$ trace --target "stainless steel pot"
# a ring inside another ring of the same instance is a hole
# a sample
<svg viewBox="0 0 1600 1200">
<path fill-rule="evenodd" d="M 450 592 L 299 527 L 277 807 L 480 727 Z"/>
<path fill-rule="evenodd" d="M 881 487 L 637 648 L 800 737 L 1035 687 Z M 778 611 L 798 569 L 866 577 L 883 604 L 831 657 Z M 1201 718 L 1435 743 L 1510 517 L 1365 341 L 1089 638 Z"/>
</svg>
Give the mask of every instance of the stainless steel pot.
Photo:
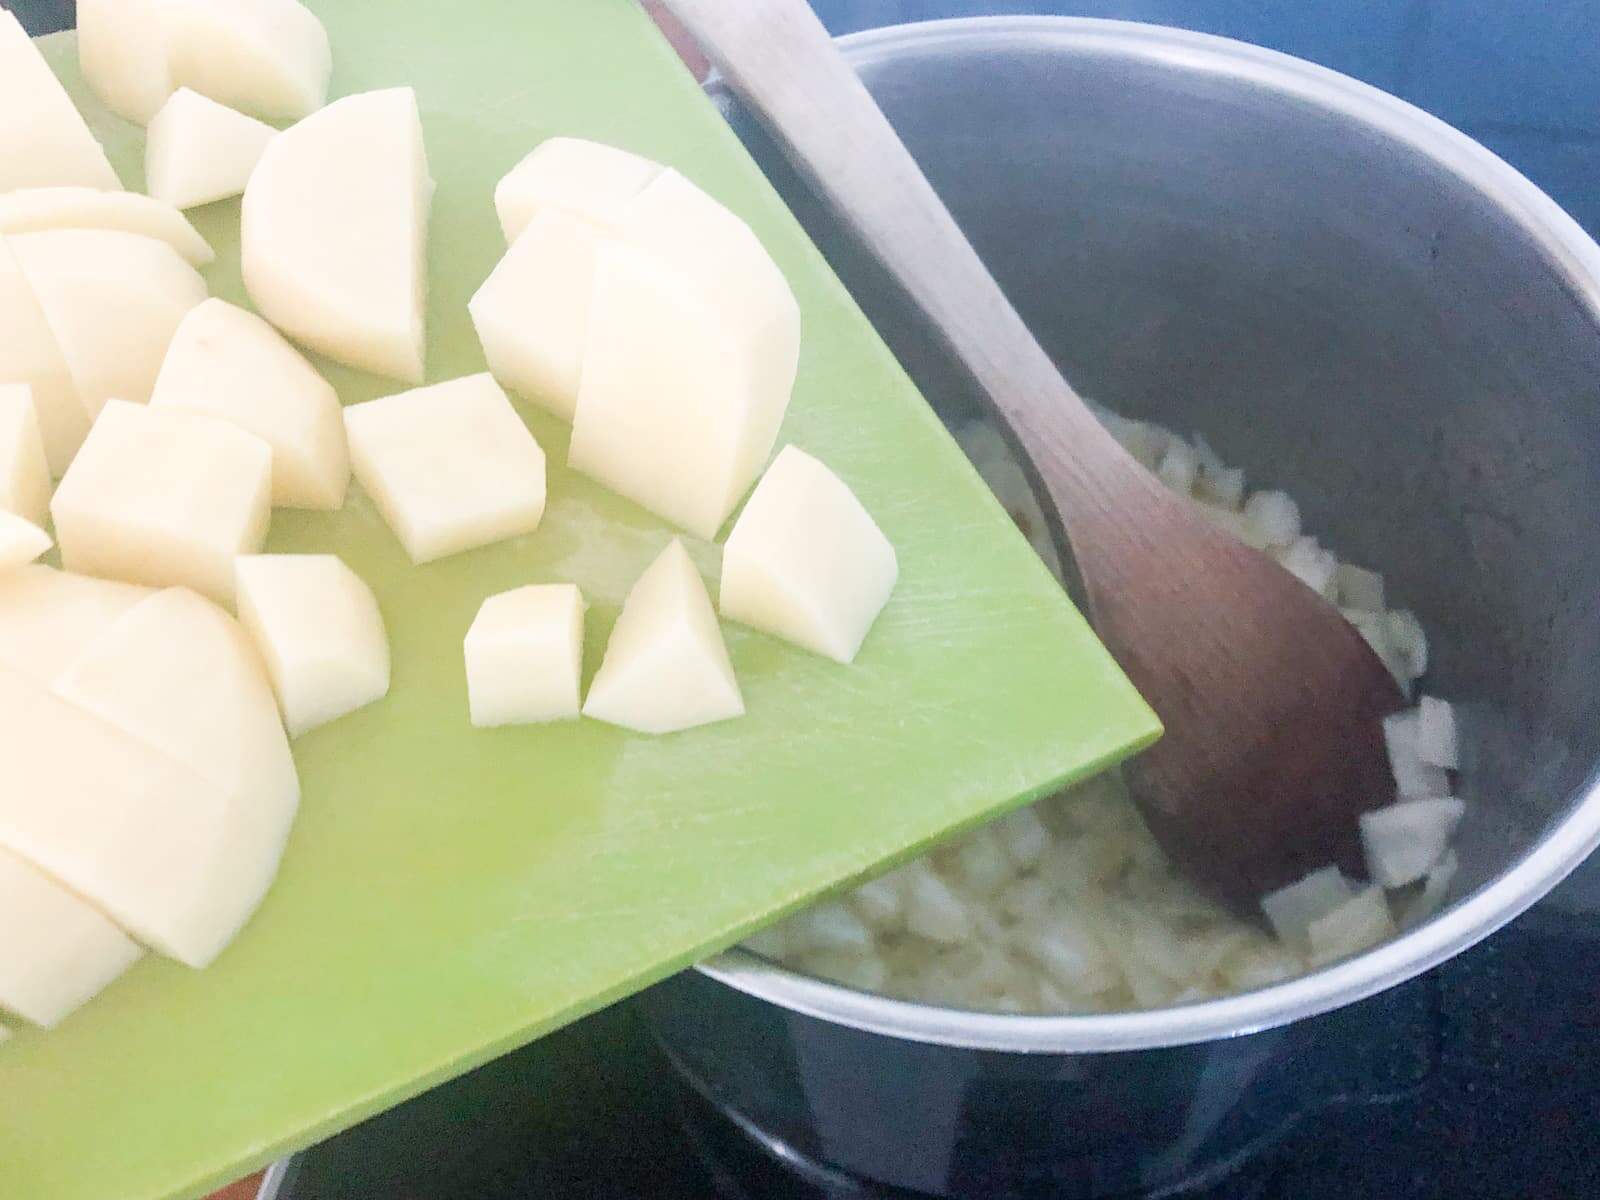
<svg viewBox="0 0 1600 1200">
<path fill-rule="evenodd" d="M 1223 1171 L 1255 1142 L 1330 1098 L 1389 1091 L 1427 1054 L 1389 999 L 1317 1018 L 1411 978 L 1483 938 L 1545 894 L 1600 842 L 1600 526 L 1600 248 L 1542 192 L 1476 143 L 1400 100 L 1302 61 L 1224 39 L 1135 24 L 1077 19 L 999 18 L 898 27 L 845 39 L 847 53 L 1009 293 L 1078 389 L 1115 409 L 1205 436 L 1256 485 L 1286 486 L 1301 500 L 1307 524 L 1350 559 L 1382 568 L 1396 597 L 1420 612 L 1435 641 L 1429 689 L 1460 701 L 1473 756 L 1463 774 L 1470 805 L 1455 903 L 1406 937 L 1308 977 L 1227 999 L 1150 1012 L 1050 1018 L 981 1014 L 893 1001 L 798 975 L 736 950 L 656 990 L 650 1000 L 660 1040 L 694 1088 L 775 1154 L 923 1193 L 1111 1195 Z M 980 412 L 971 389 L 885 277 L 859 256 L 731 98 L 717 100 L 941 414 L 954 422 Z"/>
</svg>

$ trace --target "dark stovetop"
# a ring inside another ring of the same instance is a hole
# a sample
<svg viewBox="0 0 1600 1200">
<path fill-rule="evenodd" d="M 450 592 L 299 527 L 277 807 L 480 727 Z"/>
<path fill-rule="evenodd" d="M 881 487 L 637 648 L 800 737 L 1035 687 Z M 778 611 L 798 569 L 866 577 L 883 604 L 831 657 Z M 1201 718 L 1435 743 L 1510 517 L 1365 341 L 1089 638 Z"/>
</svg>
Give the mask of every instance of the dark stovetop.
<svg viewBox="0 0 1600 1200">
<path fill-rule="evenodd" d="M 1535 910 L 1485 944 L 1406 987 L 1431 1019 L 1433 1068 L 1412 1094 L 1383 1105 L 1350 1105 L 1321 1112 L 1209 1195 L 1290 1200 L 1399 1200 L 1600 1197 L 1600 1161 L 1588 1144 L 1600 1116 L 1600 867 L 1593 862 Z M 782 1197 L 816 1195 L 752 1153 L 680 1088 L 644 1030 L 637 1004 L 624 1002 L 363 1125 L 301 1156 L 279 1200 L 510 1200 L 514 1197 Z M 835 32 L 937 16 L 1046 11 L 1153 21 L 1239 37 L 1324 63 L 1400 95 L 1457 125 L 1511 161 L 1600 237 L 1600 0 L 1321 0 L 813 0 Z M 72 0 L 0 0 L 37 33 L 71 23 Z"/>
</svg>

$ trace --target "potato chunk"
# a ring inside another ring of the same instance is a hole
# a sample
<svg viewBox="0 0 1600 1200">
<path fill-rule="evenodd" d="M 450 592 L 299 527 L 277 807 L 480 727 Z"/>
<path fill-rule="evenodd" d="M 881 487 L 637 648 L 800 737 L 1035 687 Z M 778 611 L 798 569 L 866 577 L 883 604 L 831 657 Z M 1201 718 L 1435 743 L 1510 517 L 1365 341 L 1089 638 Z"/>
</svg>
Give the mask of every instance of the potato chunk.
<svg viewBox="0 0 1600 1200">
<path fill-rule="evenodd" d="M 578 587 L 568 584 L 529 585 L 485 599 L 464 640 L 464 652 L 472 725 L 479 726 L 538 723 L 573 718 L 579 716 L 584 604 Z"/>
</svg>

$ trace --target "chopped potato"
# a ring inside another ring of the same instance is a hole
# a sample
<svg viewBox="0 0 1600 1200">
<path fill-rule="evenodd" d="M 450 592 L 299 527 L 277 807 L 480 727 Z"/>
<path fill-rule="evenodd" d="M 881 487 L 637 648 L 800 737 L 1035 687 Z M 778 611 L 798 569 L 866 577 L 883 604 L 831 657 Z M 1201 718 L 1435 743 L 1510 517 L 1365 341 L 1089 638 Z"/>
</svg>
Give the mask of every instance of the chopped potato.
<svg viewBox="0 0 1600 1200">
<path fill-rule="evenodd" d="M 27 384 L 0 384 L 0 511 L 12 513 L 36 525 L 42 525 L 47 518 L 51 487 L 49 468 L 31 389 Z"/>
<path fill-rule="evenodd" d="M 122 186 L 98 142 L 15 14 L 0 7 L 0 193 L 22 188 L 65 185 L 118 189 Z"/>
<path fill-rule="evenodd" d="M 602 663 L 593 681 L 581 712 L 586 716 L 644 733 L 665 734 L 743 715 L 744 702 L 705 586 L 681 541 L 674 539 L 635 583 L 612 630 Z"/>
<path fill-rule="evenodd" d="M 216 257 L 211 247 L 179 210 L 154 198 L 136 193 L 67 186 L 25 189 L 0 196 L 0 235 L 50 231 L 58 229 L 104 229 L 134 234 L 166 242 L 194 267 L 208 266 Z"/>
<path fill-rule="evenodd" d="M 464 645 L 471 723 L 480 727 L 548 722 L 579 716 L 584 604 L 579 588 L 569 583 L 527 586 L 486 598 L 466 635 Z"/>
<path fill-rule="evenodd" d="M 152 197 L 183 210 L 242 194 L 267 144 L 277 135 L 277 129 L 226 107 L 188 88 L 181 88 L 170 97 L 150 123 L 147 133 L 145 161 L 147 191 Z"/>
</svg>

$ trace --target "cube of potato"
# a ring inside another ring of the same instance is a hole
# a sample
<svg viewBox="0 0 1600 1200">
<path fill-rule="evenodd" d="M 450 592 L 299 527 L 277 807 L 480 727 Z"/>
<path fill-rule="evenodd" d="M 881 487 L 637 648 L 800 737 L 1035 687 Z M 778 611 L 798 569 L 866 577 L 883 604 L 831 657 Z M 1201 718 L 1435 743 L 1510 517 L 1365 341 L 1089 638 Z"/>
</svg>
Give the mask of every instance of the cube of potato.
<svg viewBox="0 0 1600 1200">
<path fill-rule="evenodd" d="M 50 549 L 53 543 L 49 535 L 35 524 L 8 511 L 0 510 L 0 572 L 8 571 L 32 562 Z"/>
<path fill-rule="evenodd" d="M 241 194 L 263 152 L 278 131 L 271 126 L 218 103 L 188 88 L 180 88 L 170 97 L 148 125 L 145 156 L 146 186 L 149 195 L 179 209 L 196 207 Z"/>
<path fill-rule="evenodd" d="M 30 386 L 24 384 L 0 384 L 0 508 L 37 525 L 43 524 L 47 515 L 51 489 L 49 466 Z"/>
<path fill-rule="evenodd" d="M 559 209 L 592 221 L 601 221 L 644 188 L 662 169 L 658 163 L 609 145 L 571 137 L 553 137 L 540 144 L 500 180 L 495 192 L 495 203 L 507 244 L 513 243 L 541 211 Z"/>
<path fill-rule="evenodd" d="M 371 401 L 343 410 L 355 474 L 413 560 L 418 564 L 535 530 L 545 505 L 545 458 L 542 450 L 492 376 L 480 374 Z"/>
<path fill-rule="evenodd" d="M 549 584 L 524 587 L 486 598 L 465 637 L 464 648 L 471 723 L 479 727 L 536 723 L 575 718 L 579 715 L 584 604 L 579 588 L 570 584 Z"/>
<path fill-rule="evenodd" d="M 122 186 L 102 149 L 69 96 L 16 16 L 0 7 L 0 193 L 29 186 L 80 185 L 116 190 Z"/>
<path fill-rule="evenodd" d="M 50 1028 L 89 1000 L 140 957 L 142 949 L 94 907 L 27 862 L 8 851 L 0 850 L 0 940 L 6 947 L 6 954 L 0 957 L 0 1006 L 35 1024 Z"/>
<path fill-rule="evenodd" d="M 47 688 L 76 659 L 90 640 L 152 593 L 146 588 L 57 570 L 41 564 L 32 564 L 0 574 L 0 667 L 8 668 Z"/>
<path fill-rule="evenodd" d="M 390 680 L 390 649 L 378 604 L 369 587 L 337 557 L 330 555 L 248 555 L 236 560 L 239 619 L 254 639 L 265 662 L 290 735 L 297 736 L 386 696 Z"/>
<path fill-rule="evenodd" d="M 266 320 L 214 297 L 190 311 L 175 333 L 150 399 L 151 408 L 170 407 L 217 417 L 258 436 L 272 446 L 272 501 L 277 506 L 336 510 L 342 506 L 351 473 L 342 411 L 334 388 Z"/>
<path fill-rule="evenodd" d="M 643 733 L 663 734 L 743 715 L 745 705 L 705 587 L 682 542 L 674 539 L 634 584 L 612 630 L 605 655 L 584 703 L 583 715 Z"/>
<path fill-rule="evenodd" d="M 108 403 L 54 496 L 51 507 L 64 565 L 70 570 L 154 586 L 187 586 L 225 605 L 233 603 L 233 557 L 260 549 L 270 519 L 271 449 L 261 438 L 211 417 L 114 401 Z"/>
<path fill-rule="evenodd" d="M 794 384 L 800 335 L 799 309 L 781 273 L 745 223 L 675 172 L 667 170 L 624 207 L 598 257 L 569 461 L 573 467 L 697 535 L 712 538 L 758 475 L 776 439 Z"/>
<path fill-rule="evenodd" d="M 88 431 L 89 417 L 75 387 L 64 355 L 33 290 L 13 252 L 10 239 L 0 235 L 0 330 L 0 380 L 29 385 L 52 477 L 62 476 Z"/>
<path fill-rule="evenodd" d="M 603 235 L 593 224 L 553 206 L 541 210 L 518 237 L 468 306 L 491 372 L 499 382 L 570 422 L 576 407 L 597 255 Z"/>
<path fill-rule="evenodd" d="M 851 662 L 896 584 L 898 571 L 894 549 L 848 486 L 816 458 L 787 445 L 761 480 L 730 534 L 724 552 L 720 607 L 723 616 L 775 635 L 841 662 Z"/>
</svg>

